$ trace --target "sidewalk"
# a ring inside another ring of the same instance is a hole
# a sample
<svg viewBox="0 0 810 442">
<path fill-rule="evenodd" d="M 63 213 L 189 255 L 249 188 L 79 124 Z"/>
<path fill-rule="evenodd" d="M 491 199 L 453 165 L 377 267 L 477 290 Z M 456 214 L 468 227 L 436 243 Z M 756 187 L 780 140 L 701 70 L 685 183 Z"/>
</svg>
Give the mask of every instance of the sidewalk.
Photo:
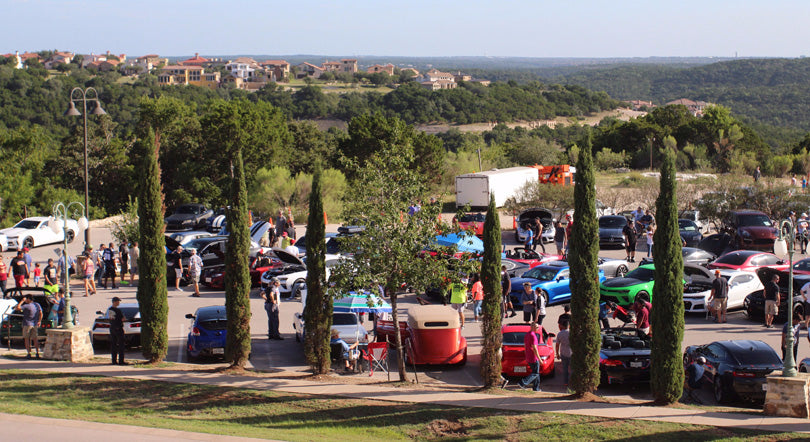
<svg viewBox="0 0 810 442">
<path fill-rule="evenodd" d="M 16 361 L 0 357 L 0 369 L 40 370 L 85 375 L 118 377 L 134 379 L 233 387 L 316 395 L 325 395 L 401 402 L 424 403 L 466 407 L 477 407 L 528 412 L 551 412 L 609 418 L 636 419 L 721 427 L 730 427 L 777 432 L 794 432 L 810 434 L 810 420 L 793 418 L 774 417 L 750 413 L 716 412 L 694 409 L 586 402 L 550 398 L 505 396 L 489 394 L 411 389 L 372 385 L 343 384 L 300 380 L 263 378 L 209 373 L 196 373 L 191 378 L 188 371 L 178 371 L 166 369 L 147 369 L 106 365 L 86 364 L 73 364 L 51 361 Z"/>
</svg>

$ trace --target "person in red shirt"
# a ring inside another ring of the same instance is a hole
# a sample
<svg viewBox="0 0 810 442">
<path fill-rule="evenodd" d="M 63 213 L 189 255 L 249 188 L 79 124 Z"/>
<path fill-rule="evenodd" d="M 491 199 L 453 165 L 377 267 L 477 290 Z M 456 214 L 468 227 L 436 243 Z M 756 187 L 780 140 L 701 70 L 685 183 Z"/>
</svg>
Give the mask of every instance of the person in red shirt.
<svg viewBox="0 0 810 442">
<path fill-rule="evenodd" d="M 637 297 L 634 304 L 634 309 L 636 312 L 636 325 L 638 330 L 646 335 L 650 335 L 650 320 L 649 322 L 650 314 L 651 304 L 645 300 L 640 297 Z"/>
<path fill-rule="evenodd" d="M 540 393 L 540 381 L 541 383 L 540 370 L 539 339 L 537 334 L 539 326 L 536 322 L 532 322 L 530 328 L 530 332 L 526 333 L 524 340 L 525 357 L 531 371 L 529 375 L 523 378 L 518 382 L 518 386 L 522 389 L 526 389 L 530 383 L 534 383 L 533 390 Z"/>
</svg>

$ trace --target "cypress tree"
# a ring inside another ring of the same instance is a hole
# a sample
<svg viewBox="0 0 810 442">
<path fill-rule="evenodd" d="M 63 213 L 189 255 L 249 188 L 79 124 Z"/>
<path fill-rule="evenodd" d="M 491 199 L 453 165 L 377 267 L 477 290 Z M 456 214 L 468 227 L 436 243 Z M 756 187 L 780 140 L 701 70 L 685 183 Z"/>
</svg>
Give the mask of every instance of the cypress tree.
<svg viewBox="0 0 810 442">
<path fill-rule="evenodd" d="M 322 169 L 317 164 L 314 172 L 309 204 L 309 212 L 307 226 L 307 296 L 304 308 L 304 321 L 306 325 L 305 355 L 315 374 L 327 374 L 331 368 L 330 351 L 329 345 L 332 313 L 332 299 L 326 296 L 325 285 L 325 224 L 321 185 Z"/>
<path fill-rule="evenodd" d="M 502 292 L 500 272 L 501 262 L 501 235 L 499 215 L 495 205 L 494 196 L 490 194 L 490 201 L 483 230 L 484 252 L 481 268 L 481 278 L 484 292 L 482 333 L 483 337 L 483 346 L 481 356 L 480 374 L 486 387 L 492 387 L 498 384 L 501 374 L 501 361 L 499 351 L 502 344 L 502 337 L 500 332 L 502 320 L 501 304 L 502 300 Z"/>
<path fill-rule="evenodd" d="M 570 266 L 571 309 L 570 342 L 573 352 L 571 362 L 571 385 L 577 396 L 582 396 L 593 391 L 598 387 L 600 378 L 599 365 L 599 355 L 601 343 L 601 334 L 598 322 L 599 300 L 598 257 L 599 246 L 595 196 L 595 184 L 590 133 L 589 133 L 579 154 L 574 192 L 575 200 L 574 224 L 571 233 L 568 261 Z"/>
<path fill-rule="evenodd" d="M 652 343 L 651 387 L 656 404 L 670 404 L 676 402 L 682 395 L 684 376 L 681 347 L 684 332 L 683 275 L 682 245 L 677 220 L 676 181 L 674 151 L 665 149 L 661 166 L 660 191 L 656 204 L 657 229 L 654 234 L 653 254 L 655 258 L 654 284 L 653 291 L 651 321 Z"/>
<path fill-rule="evenodd" d="M 164 228 L 160 176 L 154 142 L 155 138 L 153 130 L 149 127 L 147 135 L 140 137 L 138 152 L 141 162 L 139 177 L 139 203 L 138 208 L 140 241 L 139 272 L 139 282 L 136 295 L 139 304 L 141 316 L 141 347 L 143 355 L 149 362 L 154 363 L 164 359 L 168 350 L 168 308 L 166 272 L 167 268 L 165 250 Z"/>
<path fill-rule="evenodd" d="M 232 363 L 232 367 L 244 367 L 250 354 L 251 348 L 250 325 L 250 303 L 249 294 L 251 286 L 249 271 L 250 233 L 248 223 L 247 195 L 241 148 L 237 148 L 231 161 L 232 171 L 232 177 L 230 185 L 230 207 L 226 209 L 226 216 L 230 233 L 228 238 L 225 256 L 225 277 L 226 313 L 228 319 L 226 349 L 226 359 Z"/>
</svg>

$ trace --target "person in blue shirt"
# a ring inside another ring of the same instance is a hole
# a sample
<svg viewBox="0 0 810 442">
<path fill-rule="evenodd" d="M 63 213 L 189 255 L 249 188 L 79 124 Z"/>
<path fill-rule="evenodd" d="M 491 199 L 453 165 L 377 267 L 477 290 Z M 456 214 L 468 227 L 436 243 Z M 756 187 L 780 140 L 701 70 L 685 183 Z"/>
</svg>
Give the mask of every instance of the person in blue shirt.
<svg viewBox="0 0 810 442">
<path fill-rule="evenodd" d="M 357 349 L 359 342 L 357 340 L 354 344 L 350 345 L 339 336 L 339 331 L 333 329 L 331 335 L 330 345 L 335 344 L 340 344 L 343 349 L 343 358 L 346 371 L 353 371 L 355 368 L 355 364 L 359 357 L 359 352 Z"/>
<path fill-rule="evenodd" d="M 601 324 L 603 330 L 610 329 L 609 320 L 610 315 L 615 311 L 616 305 L 612 302 L 601 302 L 600 305 L 599 315 L 598 317 Z"/>
<path fill-rule="evenodd" d="M 704 357 L 700 356 L 693 361 L 687 368 L 685 372 L 686 382 L 686 386 L 689 397 L 695 399 L 692 395 L 693 391 L 702 388 L 703 382 L 703 377 L 705 370 L 706 359 Z"/>
</svg>

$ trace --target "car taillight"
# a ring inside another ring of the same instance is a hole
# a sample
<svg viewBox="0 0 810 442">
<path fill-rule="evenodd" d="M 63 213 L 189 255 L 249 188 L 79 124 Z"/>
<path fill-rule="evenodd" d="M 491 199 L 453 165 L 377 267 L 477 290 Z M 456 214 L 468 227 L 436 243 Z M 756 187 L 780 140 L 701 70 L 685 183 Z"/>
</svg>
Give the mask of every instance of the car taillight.
<svg viewBox="0 0 810 442">
<path fill-rule="evenodd" d="M 131 328 L 139 328 L 141 327 L 141 323 L 139 322 L 134 322 L 136 323 L 131 323 Z"/>
<path fill-rule="evenodd" d="M 49 323 L 45 323 L 40 325 L 42 326 L 40 327 L 45 328 L 51 328 L 51 324 Z"/>
<path fill-rule="evenodd" d="M 198 328 L 196 326 L 192 328 L 191 333 L 192 336 L 200 336 L 200 332 Z"/>
<path fill-rule="evenodd" d="M 619 360 L 605 359 L 601 361 L 602 365 L 614 367 L 619 366 L 623 366 L 623 362 Z"/>
<path fill-rule="evenodd" d="M 99 329 L 105 328 L 104 329 L 110 328 L 110 324 L 100 323 L 94 326 L 94 328 Z"/>
<path fill-rule="evenodd" d="M 753 373 L 749 372 L 740 372 L 736 371 L 732 373 L 734 377 L 744 377 L 749 378 L 757 376 Z"/>
<path fill-rule="evenodd" d="M 10 324 L 8 323 L 3 323 L 2 326 L 3 329 L 7 329 L 10 328 Z"/>
</svg>

